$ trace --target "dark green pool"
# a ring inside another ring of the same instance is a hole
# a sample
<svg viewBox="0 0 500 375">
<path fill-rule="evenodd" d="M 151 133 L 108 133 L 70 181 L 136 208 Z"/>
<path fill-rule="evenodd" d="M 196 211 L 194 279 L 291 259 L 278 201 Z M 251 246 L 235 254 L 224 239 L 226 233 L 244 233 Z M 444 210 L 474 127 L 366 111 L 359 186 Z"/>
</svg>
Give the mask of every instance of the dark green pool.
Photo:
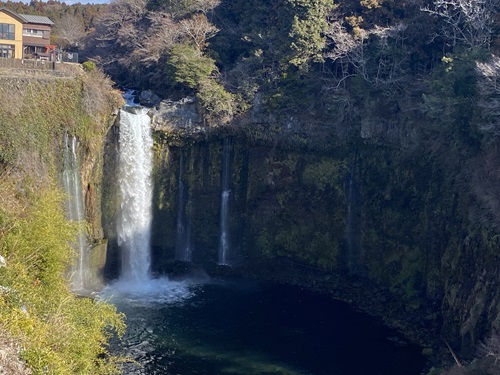
<svg viewBox="0 0 500 375">
<path fill-rule="evenodd" d="M 124 365 L 123 374 L 178 374 L 183 375 L 200 374 L 209 375 L 238 374 L 275 375 L 279 374 L 352 375 L 417 375 L 422 371 L 423 361 L 420 347 L 401 344 L 404 340 L 396 333 L 382 326 L 374 319 L 352 310 L 347 304 L 307 292 L 298 288 L 243 280 L 172 281 L 161 279 L 144 286 L 123 285 L 117 284 L 107 289 L 104 294 L 111 297 L 119 309 L 127 315 L 127 332 L 122 342 L 114 344 L 113 351 L 129 355 L 142 366 L 130 364 Z"/>
</svg>

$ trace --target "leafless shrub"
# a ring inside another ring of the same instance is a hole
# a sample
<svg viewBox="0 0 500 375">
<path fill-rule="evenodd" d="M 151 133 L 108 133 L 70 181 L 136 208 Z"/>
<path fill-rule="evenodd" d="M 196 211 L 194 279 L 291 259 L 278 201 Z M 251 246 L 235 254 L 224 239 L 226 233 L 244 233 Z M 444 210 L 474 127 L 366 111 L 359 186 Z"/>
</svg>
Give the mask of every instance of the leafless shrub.
<svg viewBox="0 0 500 375">
<path fill-rule="evenodd" d="M 195 11 L 199 11 L 205 13 L 213 9 L 220 4 L 221 0 L 193 0 L 191 3 L 191 9 Z"/>
<path fill-rule="evenodd" d="M 19 174 L 11 167 L 9 167 L 4 169 L 0 170 L 0 206 L 2 210 L 12 214 L 20 214 L 24 211 L 28 204 L 26 201 L 21 201 L 18 193 L 16 187 L 19 183 Z M 11 223 L 2 222 L 0 225 L 0 236 L 9 229 L 10 229 Z"/>
<path fill-rule="evenodd" d="M 206 46 L 206 41 L 215 35 L 219 30 L 212 24 L 208 20 L 204 14 L 198 14 L 189 18 L 181 20 L 179 23 L 180 28 L 183 32 L 196 46 L 198 50 L 202 51 Z"/>
<path fill-rule="evenodd" d="M 359 29 L 353 34 L 349 33 L 340 21 L 332 21 L 327 34 L 333 48 L 324 56 L 339 64 L 341 71 L 337 86 L 338 88 L 348 77 L 361 75 L 364 80 L 372 84 L 393 84 L 407 77 L 404 67 L 405 62 L 408 56 L 402 52 L 401 45 L 404 40 L 405 25 L 400 24 L 389 27 L 382 27 L 376 26 L 369 30 Z M 367 44 L 370 37 L 376 37 L 374 43 L 378 43 L 378 56 L 371 56 L 367 50 Z"/>
<path fill-rule="evenodd" d="M 0 88 L 0 101 L 2 104 L 2 112 L 6 114 L 10 118 L 16 118 L 16 116 L 19 116 L 22 110 L 22 105 L 25 99 L 26 92 L 20 89 L 21 86 L 15 87 L 3 86 L 3 84 Z"/>
<path fill-rule="evenodd" d="M 441 30 L 442 36 L 451 41 L 453 46 L 460 42 L 471 48 L 487 45 L 490 43 L 494 24 L 496 10 L 495 6 L 496 0 L 434 0 L 432 6 L 424 7 L 421 10 L 437 17 L 443 21 L 444 25 Z"/>
<path fill-rule="evenodd" d="M 148 66 L 159 61 L 162 55 L 163 55 L 179 41 L 181 37 L 181 31 L 178 24 L 173 19 L 169 13 L 161 12 L 154 12 L 147 15 L 151 25 L 145 40 L 138 52 L 140 53 L 142 61 Z"/>
<path fill-rule="evenodd" d="M 26 364 L 19 358 L 21 349 L 20 347 L 20 343 L 15 340 L 6 332 L 2 329 L 0 333 L 0 347 L 2 348 L 0 351 L 0 368 L 3 374 L 22 375 L 26 375 L 33 374 L 31 370 L 27 368 Z"/>
<path fill-rule="evenodd" d="M 495 360 L 495 364 L 497 361 L 500 365 L 500 334 L 496 333 L 494 333 L 489 337 L 482 343 L 480 345 L 479 349 L 481 354 L 485 356 L 490 356 L 494 358 Z"/>
<path fill-rule="evenodd" d="M 485 119 L 480 125 L 480 130 L 487 132 L 496 136 L 500 135 L 500 58 L 495 55 L 491 55 L 491 58 L 486 62 L 476 62 L 476 69 L 479 77 L 477 87 L 480 98 L 478 104 L 484 109 Z"/>
<path fill-rule="evenodd" d="M 74 16 L 70 14 L 66 14 L 57 21 L 55 27 L 55 34 L 57 35 L 59 44 L 64 48 L 77 47 L 86 34 L 84 28 L 83 21 Z"/>
<path fill-rule="evenodd" d="M 480 364 L 479 368 L 483 371 L 481 373 L 489 375 L 500 375 L 500 334 L 497 332 L 495 332 L 479 345 L 479 354 L 483 356 L 483 359 L 479 362 Z"/>
</svg>

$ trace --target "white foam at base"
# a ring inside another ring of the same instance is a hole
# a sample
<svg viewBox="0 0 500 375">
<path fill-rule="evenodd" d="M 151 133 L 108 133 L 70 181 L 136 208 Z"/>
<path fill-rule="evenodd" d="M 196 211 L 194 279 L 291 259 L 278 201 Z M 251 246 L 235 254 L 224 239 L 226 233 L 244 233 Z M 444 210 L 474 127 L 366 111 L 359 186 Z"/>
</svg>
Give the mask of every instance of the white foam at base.
<svg viewBox="0 0 500 375">
<path fill-rule="evenodd" d="M 152 305 L 156 304 L 160 305 L 177 303 L 188 299 L 194 296 L 197 289 L 201 283 L 189 280 L 174 281 L 164 277 L 162 278 L 152 279 L 138 283 L 133 281 L 125 280 L 118 280 L 110 284 L 103 289 L 99 295 L 99 300 L 106 300 L 116 304 L 118 302 L 136 305 Z"/>
</svg>

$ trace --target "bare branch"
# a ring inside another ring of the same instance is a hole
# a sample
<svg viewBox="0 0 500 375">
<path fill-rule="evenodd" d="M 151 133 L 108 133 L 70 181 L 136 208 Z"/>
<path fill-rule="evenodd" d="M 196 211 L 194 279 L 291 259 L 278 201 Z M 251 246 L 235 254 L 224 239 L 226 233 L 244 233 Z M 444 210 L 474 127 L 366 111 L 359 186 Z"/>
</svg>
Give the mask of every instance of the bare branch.
<svg viewBox="0 0 500 375">
<path fill-rule="evenodd" d="M 80 42 L 85 36 L 85 32 L 84 28 L 83 21 L 74 16 L 70 14 L 66 14 L 57 21 L 55 27 L 55 33 L 59 39 L 59 43 L 65 48 L 72 47 L 77 47 Z"/>
<path fill-rule="evenodd" d="M 443 21 L 442 36 L 452 41 L 454 47 L 459 41 L 471 48 L 482 46 L 489 46 L 493 29 L 496 12 L 494 0 L 434 0 L 433 7 L 424 7 L 421 10 L 437 17 Z"/>
<path fill-rule="evenodd" d="M 206 41 L 215 35 L 219 30 L 212 24 L 208 21 L 207 17 L 203 14 L 197 14 L 190 18 L 184 19 L 179 22 L 180 27 L 188 38 L 192 40 L 200 51 L 204 49 L 206 45 Z"/>
</svg>

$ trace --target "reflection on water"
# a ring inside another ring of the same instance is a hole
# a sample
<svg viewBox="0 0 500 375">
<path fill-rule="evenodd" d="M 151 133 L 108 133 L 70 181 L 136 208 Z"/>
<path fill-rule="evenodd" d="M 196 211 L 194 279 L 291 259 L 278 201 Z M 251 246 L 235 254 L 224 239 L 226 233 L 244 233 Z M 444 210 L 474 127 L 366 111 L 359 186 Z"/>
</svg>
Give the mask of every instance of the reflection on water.
<svg viewBox="0 0 500 375">
<path fill-rule="evenodd" d="M 106 288 L 101 297 L 113 301 L 118 309 L 127 315 L 127 332 L 122 341 L 114 343 L 114 351 L 129 356 L 142 366 L 130 363 L 123 367 L 123 374 L 238 375 L 296 375 L 300 374 L 329 375 L 382 375 L 419 374 L 422 369 L 423 361 L 418 347 L 396 345 L 394 338 L 397 334 L 379 325 L 372 319 L 354 311 L 345 304 L 292 287 L 238 280 L 193 280 L 173 281 L 166 279 L 156 279 L 145 285 L 137 286 L 118 282 Z"/>
</svg>

